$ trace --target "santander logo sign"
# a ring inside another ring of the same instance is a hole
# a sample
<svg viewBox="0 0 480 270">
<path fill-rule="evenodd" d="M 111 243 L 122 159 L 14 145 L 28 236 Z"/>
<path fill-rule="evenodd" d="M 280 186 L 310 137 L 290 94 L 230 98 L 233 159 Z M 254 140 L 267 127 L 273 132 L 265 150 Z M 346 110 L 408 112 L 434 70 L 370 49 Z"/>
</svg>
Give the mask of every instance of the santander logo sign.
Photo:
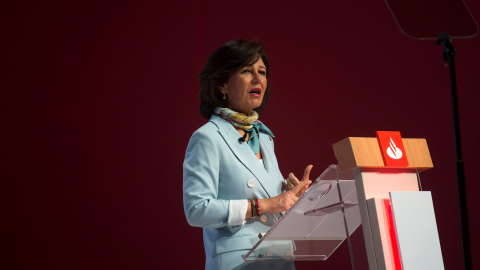
<svg viewBox="0 0 480 270">
<path fill-rule="evenodd" d="M 391 137 L 390 138 L 390 144 L 386 151 L 389 157 L 396 160 L 402 158 L 403 154 L 402 150 L 395 145 L 395 143 Z"/>
<path fill-rule="evenodd" d="M 396 131 L 377 131 L 376 133 L 382 155 L 383 160 L 386 167 L 408 167 L 408 161 L 403 143 L 400 132 Z"/>
</svg>

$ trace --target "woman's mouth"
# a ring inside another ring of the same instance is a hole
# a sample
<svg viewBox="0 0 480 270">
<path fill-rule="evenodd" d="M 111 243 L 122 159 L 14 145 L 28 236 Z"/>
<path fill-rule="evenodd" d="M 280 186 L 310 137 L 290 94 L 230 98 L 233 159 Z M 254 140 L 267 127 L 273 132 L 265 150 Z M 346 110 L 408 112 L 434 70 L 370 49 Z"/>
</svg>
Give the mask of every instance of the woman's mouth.
<svg viewBox="0 0 480 270">
<path fill-rule="evenodd" d="M 259 88 L 255 88 L 253 89 L 248 93 L 251 95 L 255 97 L 261 97 L 261 92 L 263 91 Z"/>
</svg>

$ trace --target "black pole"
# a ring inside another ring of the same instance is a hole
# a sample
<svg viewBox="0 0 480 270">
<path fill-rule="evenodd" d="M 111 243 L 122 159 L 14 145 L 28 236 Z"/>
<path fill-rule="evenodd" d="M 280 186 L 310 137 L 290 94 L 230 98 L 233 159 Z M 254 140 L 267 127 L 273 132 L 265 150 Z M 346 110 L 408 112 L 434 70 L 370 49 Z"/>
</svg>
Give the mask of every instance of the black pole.
<svg viewBox="0 0 480 270">
<path fill-rule="evenodd" d="M 450 74 L 451 95 L 452 103 L 453 120 L 456 156 L 456 162 L 457 184 L 458 192 L 461 223 L 462 243 L 463 249 L 464 269 L 471 270 L 472 268 L 472 264 L 470 244 L 469 227 L 467 206 L 466 189 L 464 174 L 464 167 L 462 157 L 460 138 L 460 132 L 458 110 L 457 92 L 456 85 L 455 62 L 454 63 L 455 49 L 451 37 L 447 34 L 439 34 L 437 45 L 442 43 L 443 51 L 443 57 L 445 62 L 448 62 Z"/>
</svg>

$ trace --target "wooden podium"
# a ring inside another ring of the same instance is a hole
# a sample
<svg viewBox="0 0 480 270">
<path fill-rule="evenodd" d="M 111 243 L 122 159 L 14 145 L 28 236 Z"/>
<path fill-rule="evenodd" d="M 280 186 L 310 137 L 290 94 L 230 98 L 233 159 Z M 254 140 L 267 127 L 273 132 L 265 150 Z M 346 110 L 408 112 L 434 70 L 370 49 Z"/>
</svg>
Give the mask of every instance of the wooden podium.
<svg viewBox="0 0 480 270">
<path fill-rule="evenodd" d="M 408 166 L 387 166 L 389 157 L 376 138 L 350 137 L 333 144 L 334 152 L 342 172 L 353 170 L 369 265 L 369 269 L 444 269 L 432 201 L 431 193 L 422 190 L 419 178 L 419 172 L 433 167 L 426 139 L 400 139 L 395 144 L 391 137 L 390 147 L 401 149 L 398 153 L 405 155 L 408 160 Z M 390 157 L 392 152 L 390 148 Z"/>
</svg>

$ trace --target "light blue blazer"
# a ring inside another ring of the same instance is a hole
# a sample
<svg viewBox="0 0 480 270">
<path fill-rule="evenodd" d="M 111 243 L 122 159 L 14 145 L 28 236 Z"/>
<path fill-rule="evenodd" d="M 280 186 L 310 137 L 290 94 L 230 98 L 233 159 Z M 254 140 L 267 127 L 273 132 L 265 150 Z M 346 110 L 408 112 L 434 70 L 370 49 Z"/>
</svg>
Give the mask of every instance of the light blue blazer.
<svg viewBox="0 0 480 270">
<path fill-rule="evenodd" d="M 183 195 L 185 215 L 190 225 L 203 228 L 204 243 L 206 255 L 206 269 L 233 269 L 244 262 L 241 255 L 246 253 L 259 241 L 258 234 L 267 232 L 270 228 L 280 218 L 278 214 L 265 214 L 263 223 L 260 217 L 249 219 L 244 225 L 236 226 L 228 226 L 229 200 L 243 200 L 274 197 L 282 192 L 282 184 L 283 178 L 278 166 L 274 151 L 273 139 L 265 133 L 260 133 L 260 147 L 265 167 L 259 161 L 247 143 L 239 143 L 240 135 L 230 123 L 216 115 L 212 115 L 210 121 L 193 133 L 189 142 L 183 166 Z M 292 262 L 287 262 L 288 265 L 293 266 Z M 281 268 L 288 269 L 293 267 Z"/>
</svg>

